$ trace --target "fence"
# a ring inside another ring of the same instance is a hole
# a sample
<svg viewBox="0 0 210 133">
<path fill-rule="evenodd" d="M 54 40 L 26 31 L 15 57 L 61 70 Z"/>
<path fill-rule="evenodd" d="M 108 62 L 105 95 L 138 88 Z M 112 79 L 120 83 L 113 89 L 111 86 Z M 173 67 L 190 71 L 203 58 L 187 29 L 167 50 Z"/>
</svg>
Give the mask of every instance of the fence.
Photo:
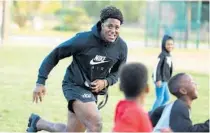
<svg viewBox="0 0 210 133">
<path fill-rule="evenodd" d="M 177 47 L 182 48 L 210 48 L 209 41 L 209 1 L 115 1 L 80 1 L 76 0 L 70 1 L 27 1 L 26 2 L 14 1 L 7 2 L 10 6 L 4 6 L 8 9 L 4 11 L 3 9 L 5 2 L 0 2 L 0 7 L 1 13 L 0 13 L 1 30 L 2 37 L 6 36 L 6 27 L 8 31 L 11 24 L 20 25 L 17 29 L 21 29 L 18 32 L 27 27 L 21 27 L 21 25 L 29 25 L 28 28 L 33 31 L 36 26 L 36 18 L 39 18 L 43 24 L 45 29 L 49 29 L 53 30 L 58 29 L 62 29 L 66 31 L 72 30 L 76 30 L 82 27 L 80 23 L 84 25 L 88 25 L 89 23 L 93 23 L 94 18 L 98 17 L 101 9 L 108 5 L 113 5 L 121 9 L 123 13 L 125 20 L 125 26 L 131 27 L 133 28 L 128 30 L 133 34 L 127 33 L 124 33 L 127 42 L 128 41 L 138 40 L 142 45 L 156 47 L 160 45 L 161 38 L 165 34 L 169 34 L 173 36 L 175 40 Z M 5 16 L 11 16 L 6 19 L 11 21 L 6 22 Z M 10 29 L 10 32 L 16 30 L 15 29 Z M 2 15 L 6 12 L 7 10 L 7 15 Z M 94 10 L 92 7 L 94 4 Z"/>
<path fill-rule="evenodd" d="M 145 45 L 147 46 L 154 45 L 154 42 L 155 43 L 157 47 L 160 43 L 161 38 L 163 34 L 167 34 L 172 35 L 175 39 L 177 45 L 178 43 L 178 47 L 182 48 L 195 47 L 195 48 L 204 47 L 209 48 L 209 3 L 207 2 L 203 2 L 199 1 L 195 2 L 185 1 L 162 1 L 158 2 L 154 1 L 152 2 L 147 2 L 146 12 L 145 41 Z"/>
</svg>

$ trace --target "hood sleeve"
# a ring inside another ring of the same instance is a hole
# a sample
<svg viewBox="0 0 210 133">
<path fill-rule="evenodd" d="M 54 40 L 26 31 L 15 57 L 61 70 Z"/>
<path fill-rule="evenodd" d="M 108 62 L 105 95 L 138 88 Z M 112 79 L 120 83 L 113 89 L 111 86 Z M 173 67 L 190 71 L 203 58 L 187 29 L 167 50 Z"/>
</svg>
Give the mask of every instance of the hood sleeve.
<svg viewBox="0 0 210 133">
<path fill-rule="evenodd" d="M 36 83 L 45 85 L 45 82 L 48 77 L 49 74 L 52 69 L 56 66 L 59 61 L 60 60 L 66 57 L 68 57 L 75 54 L 82 49 L 81 43 L 78 43 L 81 37 L 80 38 L 80 34 L 77 34 L 76 36 L 62 43 L 58 46 L 52 51 L 50 53 L 42 62 L 42 63 L 39 69 L 37 82 Z"/>
</svg>

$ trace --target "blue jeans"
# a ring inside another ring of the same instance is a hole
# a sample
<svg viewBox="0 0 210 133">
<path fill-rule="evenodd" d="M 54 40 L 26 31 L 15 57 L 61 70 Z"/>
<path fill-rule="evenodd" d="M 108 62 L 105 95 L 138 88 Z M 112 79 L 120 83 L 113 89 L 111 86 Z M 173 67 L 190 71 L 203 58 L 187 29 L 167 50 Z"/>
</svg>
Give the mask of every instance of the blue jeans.
<svg viewBox="0 0 210 133">
<path fill-rule="evenodd" d="M 168 88 L 167 82 L 162 82 L 161 86 L 159 87 L 156 86 L 156 84 L 155 84 L 156 96 L 156 100 L 153 106 L 152 110 L 155 110 L 156 108 L 165 104 L 169 101 L 170 97 L 169 91 Z"/>
</svg>

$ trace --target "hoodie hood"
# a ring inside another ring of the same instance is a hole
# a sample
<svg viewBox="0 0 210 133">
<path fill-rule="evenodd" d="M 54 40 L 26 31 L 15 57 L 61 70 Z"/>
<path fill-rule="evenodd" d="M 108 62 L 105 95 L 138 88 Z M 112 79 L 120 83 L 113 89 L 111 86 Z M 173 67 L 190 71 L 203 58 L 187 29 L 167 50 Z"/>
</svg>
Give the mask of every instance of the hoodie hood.
<svg viewBox="0 0 210 133">
<path fill-rule="evenodd" d="M 100 37 L 101 26 L 101 22 L 100 21 L 96 23 L 91 29 L 91 30 L 94 35 L 95 36 L 100 39 L 102 40 L 101 35 Z"/>
<path fill-rule="evenodd" d="M 145 111 L 143 107 L 134 101 L 130 100 L 123 100 L 118 103 L 115 114 L 115 118 L 113 132 L 152 132 L 152 125 L 147 111 Z"/>
<path fill-rule="evenodd" d="M 116 108 L 115 117 L 115 121 L 120 120 L 124 114 L 124 113 L 128 111 L 125 111 L 132 107 L 137 105 L 136 104 L 134 101 L 122 100 L 118 103 L 118 104 Z"/>
<path fill-rule="evenodd" d="M 94 35 L 96 38 L 100 39 L 100 41 L 106 44 L 113 44 L 117 41 L 119 37 L 118 36 L 114 42 L 109 42 L 103 41 L 105 40 L 101 37 L 100 33 L 101 29 L 101 23 L 99 20 L 91 29 L 91 31 Z"/>
<path fill-rule="evenodd" d="M 162 54 L 168 55 L 169 57 L 170 53 L 170 52 L 167 51 L 165 45 L 166 47 L 166 41 L 170 39 L 174 40 L 172 39 L 174 38 L 168 35 L 164 35 L 163 40 L 162 38 L 162 43 L 161 47 L 162 49 Z"/>
</svg>

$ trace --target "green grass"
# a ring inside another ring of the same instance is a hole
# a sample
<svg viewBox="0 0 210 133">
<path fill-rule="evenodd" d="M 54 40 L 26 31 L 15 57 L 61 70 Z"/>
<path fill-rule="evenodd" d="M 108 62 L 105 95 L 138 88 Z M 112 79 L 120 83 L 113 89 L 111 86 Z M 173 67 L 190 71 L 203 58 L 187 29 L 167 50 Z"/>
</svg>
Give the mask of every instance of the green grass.
<svg viewBox="0 0 210 133">
<path fill-rule="evenodd" d="M 29 28 L 23 28 L 19 30 L 15 30 L 15 29 L 10 31 L 10 34 L 17 35 L 25 35 L 36 36 L 40 36 L 55 37 L 53 36 L 60 37 L 65 37 L 65 38 L 74 36 L 77 32 L 78 31 L 58 31 L 50 29 L 46 29 L 38 31 L 34 31 L 33 29 Z M 124 40 L 135 41 L 144 41 L 145 39 L 145 33 L 144 29 L 143 29 L 139 27 L 132 28 L 130 27 L 122 26 L 121 30 L 120 31 L 120 35 Z M 92 25 L 87 25 L 87 26 L 80 30 L 81 31 L 88 31 L 91 29 Z M 153 42 L 155 46 L 157 42 L 156 38 L 148 38 L 148 42 Z M 188 40 L 188 43 L 194 44 L 196 47 L 196 39 L 198 38 L 193 38 L 195 39 Z M 175 40 L 175 43 L 184 45 L 183 44 L 186 42 L 183 40 Z M 206 45 L 208 44 L 208 40 L 204 40 L 206 41 L 200 41 L 199 45 Z M 162 37 L 160 37 L 158 41 L 161 41 Z"/>
<path fill-rule="evenodd" d="M 4 46 L 0 48 L 0 86 L 1 90 L 0 97 L 1 104 L 0 105 L 0 131 L 11 132 L 24 132 L 26 128 L 28 117 L 32 112 L 40 114 L 44 118 L 54 122 L 61 122 L 66 123 L 67 117 L 66 118 L 67 110 L 67 104 L 62 92 L 61 86 L 61 82 L 66 68 L 72 60 L 68 58 L 63 60 L 53 69 L 53 70 L 50 74 L 49 79 L 47 82 L 47 94 L 45 98 L 43 103 L 39 104 L 32 104 L 32 91 L 34 87 L 37 76 L 37 72 L 40 64 L 42 60 L 48 53 L 53 48 L 43 47 L 37 47 L 33 46 L 29 47 L 24 47 Z M 192 115 L 193 124 L 194 123 L 202 122 L 209 118 L 209 80 L 208 75 L 196 73 L 191 73 L 199 85 L 199 99 L 193 102 Z M 110 88 L 109 87 L 110 95 L 109 100 L 107 104 L 101 111 L 103 118 L 104 126 L 103 131 L 111 131 L 113 124 L 113 118 L 115 106 L 118 100 L 123 98 L 122 94 L 119 92 L 118 85 L 116 85 Z M 148 111 L 151 107 L 155 99 L 154 88 L 152 83 L 150 79 L 150 85 L 151 91 L 147 98 L 146 103 L 146 108 Z M 149 52 L 154 51 L 149 49 L 144 52 Z"/>
<path fill-rule="evenodd" d="M 45 36 L 49 37 L 51 36 L 55 37 L 53 36 L 62 37 L 69 37 L 73 36 L 78 32 L 74 31 L 58 31 L 49 29 L 37 31 L 35 31 L 31 29 L 25 28 L 24 28 L 20 30 L 13 30 L 9 33 L 15 35 L 23 35 L 40 36 Z M 130 28 L 122 27 L 121 31 L 120 33 L 122 37 L 126 40 L 134 40 L 132 41 L 144 40 L 144 34 L 142 30 L 140 29 Z M 90 24 L 90 27 L 85 28 L 82 30 L 80 31 L 89 31 L 91 26 Z"/>
</svg>

